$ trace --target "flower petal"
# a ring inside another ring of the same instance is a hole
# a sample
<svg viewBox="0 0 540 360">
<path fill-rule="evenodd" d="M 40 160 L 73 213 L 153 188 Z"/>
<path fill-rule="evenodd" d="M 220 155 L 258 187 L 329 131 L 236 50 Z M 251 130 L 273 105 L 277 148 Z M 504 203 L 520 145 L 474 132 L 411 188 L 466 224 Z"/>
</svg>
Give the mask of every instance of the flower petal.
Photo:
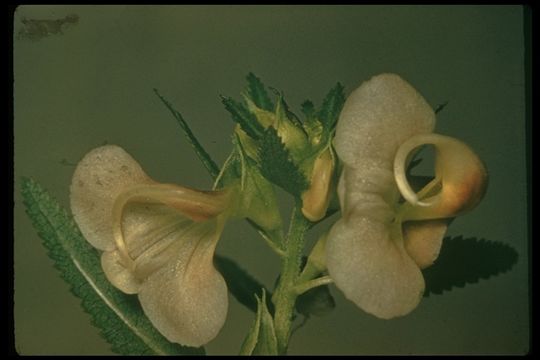
<svg viewBox="0 0 540 360">
<path fill-rule="evenodd" d="M 177 211 L 166 206 L 154 204 L 130 204 L 125 209 L 123 225 L 124 236 L 129 253 L 134 262 L 133 271 L 123 265 L 123 259 L 118 250 L 104 253 L 102 257 L 103 269 L 111 283 L 126 293 L 138 293 L 143 310 L 155 327 L 170 341 L 190 346 L 200 346 L 212 340 L 223 326 L 228 309 L 227 287 L 222 277 L 213 266 L 213 256 L 215 247 L 223 228 L 223 216 L 203 222 L 195 222 L 179 215 Z"/>
<path fill-rule="evenodd" d="M 442 245 L 442 241 L 446 232 L 450 219 L 440 219 L 438 220 L 432 220 L 408 222 L 403 224 L 403 234 L 405 241 L 405 247 L 407 252 L 420 268 L 423 269 L 430 266 L 434 263 L 438 256 Z"/>
<path fill-rule="evenodd" d="M 175 209 L 178 213 L 197 221 L 205 220 L 221 213 L 226 210 L 229 203 L 229 193 L 225 191 L 204 192 L 170 184 L 159 184 L 146 175 L 138 163 L 120 147 L 112 145 L 107 145 L 90 151 L 78 164 L 72 179 L 70 200 L 73 214 L 76 221 L 86 239 L 95 247 L 101 250 L 111 251 L 118 248 L 124 258 L 126 250 L 121 237 L 121 226 L 124 207 L 130 203 L 163 204 Z"/>
<path fill-rule="evenodd" d="M 176 248 L 175 259 L 149 276 L 140 287 L 139 297 L 142 307 L 154 326 L 170 341 L 189 346 L 201 346 L 214 338 L 222 327 L 225 321 L 228 307 L 227 287 L 223 278 L 216 270 L 213 265 L 213 257 L 215 246 L 223 227 L 223 219 L 215 219 L 210 221 L 196 224 L 185 236 L 182 242 L 182 246 Z"/>
<path fill-rule="evenodd" d="M 396 74 L 382 74 L 373 77 L 351 93 L 345 103 L 337 124 L 334 143 L 336 151 L 340 159 L 349 166 L 355 167 L 367 160 L 378 163 L 381 168 L 392 170 L 393 161 L 398 146 L 414 134 L 431 133 L 435 125 L 435 115 L 432 109 L 422 96 L 409 84 Z"/>
<path fill-rule="evenodd" d="M 435 124 L 435 114 L 429 105 L 415 89 L 397 75 L 383 74 L 374 77 L 364 83 L 349 96 L 340 115 L 336 130 L 334 143 L 337 154 L 344 164 L 338 187 L 338 193 L 342 207 L 342 219 L 333 226 L 327 239 L 327 264 L 329 272 L 339 289 L 343 291 L 346 297 L 371 314 L 386 319 L 407 314 L 418 305 L 424 289 L 424 281 L 418 266 L 406 251 L 400 219 L 396 217 L 396 206 L 400 197 L 394 176 L 394 158 L 400 145 L 412 136 L 431 132 Z M 417 238 L 412 234 L 411 239 Z"/>
<path fill-rule="evenodd" d="M 95 247 L 101 250 L 113 250 L 115 245 L 112 228 L 112 210 L 115 199 L 125 188 L 138 184 L 147 184 L 152 182 L 135 160 L 120 147 L 113 145 L 107 145 L 94 149 L 86 154 L 78 164 L 72 179 L 70 194 L 71 207 L 75 220 L 85 238 Z"/>
<path fill-rule="evenodd" d="M 410 204 L 404 205 L 400 212 L 404 220 L 416 220 L 446 218 L 460 215 L 476 206 L 484 196 L 487 186 L 487 172 L 485 166 L 471 148 L 464 143 L 454 138 L 437 134 L 422 134 L 410 138 L 401 145 L 395 157 L 394 166 L 397 184 L 403 196 Z M 435 179 L 420 192 L 426 192 L 426 188 L 440 184 L 441 188 L 439 192 L 432 196 L 420 200 L 410 187 L 405 174 L 405 169 L 408 155 L 417 148 L 425 144 L 433 144 L 436 150 Z"/>
<path fill-rule="evenodd" d="M 423 277 L 418 267 L 405 251 L 399 227 L 384 222 L 374 221 L 366 217 L 358 216 L 352 216 L 340 220 L 332 227 L 327 240 L 327 264 L 329 272 L 336 285 L 344 294 L 350 300 L 365 311 L 383 319 L 387 319 L 408 314 L 418 305 L 424 290 L 424 282 Z"/>
<path fill-rule="evenodd" d="M 213 266 L 213 256 L 216 244 L 230 211 L 231 195 L 228 190 L 204 192 L 169 184 L 159 184 L 148 177 L 133 158 L 118 146 L 105 146 L 89 152 L 78 165 L 73 178 L 71 190 L 71 204 L 75 219 L 84 235 L 92 245 L 104 251 L 102 258 L 102 266 L 107 277 L 120 290 L 132 294 L 138 293 L 143 309 L 154 326 L 171 341 L 190 346 L 199 346 L 213 339 L 222 327 L 225 320 L 228 306 L 227 289 L 224 279 Z"/>
<path fill-rule="evenodd" d="M 122 261 L 122 257 L 118 250 L 114 250 L 112 251 L 103 251 L 101 258 L 101 266 L 108 280 L 118 289 L 127 294 L 135 294 L 139 291 L 141 284 L 140 280 L 136 278 L 134 273 L 123 265 Z"/>
<path fill-rule="evenodd" d="M 102 267 L 107 277 L 112 284 L 124 292 L 130 294 L 137 293 L 142 283 L 149 275 L 175 257 L 175 246 L 182 246 L 183 236 L 194 222 L 175 210 L 164 205 L 156 204 L 144 204 L 131 203 L 125 207 L 122 216 L 122 241 L 125 242 L 129 258 L 135 263 L 131 269 L 126 263 L 124 255 L 118 250 L 104 252 L 102 256 Z"/>
</svg>

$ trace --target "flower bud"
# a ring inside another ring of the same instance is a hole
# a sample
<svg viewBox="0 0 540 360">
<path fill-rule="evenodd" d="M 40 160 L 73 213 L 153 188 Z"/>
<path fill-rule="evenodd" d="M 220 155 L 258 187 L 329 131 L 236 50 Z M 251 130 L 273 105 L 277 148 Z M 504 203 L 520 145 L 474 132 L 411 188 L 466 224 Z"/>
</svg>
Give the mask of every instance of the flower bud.
<svg viewBox="0 0 540 360">
<path fill-rule="evenodd" d="M 334 167 L 334 159 L 330 148 L 325 149 L 314 162 L 313 169 L 311 173 L 310 186 L 302 195 L 302 213 L 308 220 L 315 222 L 321 219 L 325 216 L 331 196 L 331 189 Z"/>
</svg>

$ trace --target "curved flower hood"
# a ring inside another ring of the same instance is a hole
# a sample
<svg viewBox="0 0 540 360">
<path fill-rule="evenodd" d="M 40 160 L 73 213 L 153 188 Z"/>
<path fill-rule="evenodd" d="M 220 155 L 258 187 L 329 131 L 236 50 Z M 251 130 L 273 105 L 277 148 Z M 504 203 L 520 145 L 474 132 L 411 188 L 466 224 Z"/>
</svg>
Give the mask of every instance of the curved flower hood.
<svg viewBox="0 0 540 360">
<path fill-rule="evenodd" d="M 228 307 L 227 287 L 223 278 L 212 265 L 215 247 L 231 208 L 231 195 L 229 191 L 217 191 L 203 192 L 175 185 L 158 183 L 148 177 L 136 161 L 120 147 L 108 145 L 90 151 L 77 166 L 71 183 L 71 209 L 83 235 L 96 248 L 103 251 L 101 260 L 104 272 L 111 283 L 125 293 L 138 295 L 143 310 L 155 327 L 170 341 L 190 346 L 200 346 L 212 340 L 218 333 L 225 321 Z"/>
<path fill-rule="evenodd" d="M 435 114 L 423 97 L 409 84 L 395 74 L 381 74 L 364 83 L 348 97 L 338 121 L 334 142 L 336 153 L 344 165 L 338 186 L 342 217 L 332 228 L 327 239 L 326 252 L 328 270 L 337 287 L 343 291 L 346 297 L 368 313 L 386 319 L 407 314 L 417 306 L 423 294 L 425 285 L 420 269 L 431 265 L 438 256 L 449 219 L 474 207 L 482 198 L 486 187 L 487 173 L 480 160 L 468 146 L 456 139 L 431 133 L 435 126 Z M 434 144 L 436 157 L 435 179 L 417 194 L 412 190 L 404 172 L 415 149 L 424 144 Z M 407 201 L 401 203 L 400 194 Z"/>
</svg>

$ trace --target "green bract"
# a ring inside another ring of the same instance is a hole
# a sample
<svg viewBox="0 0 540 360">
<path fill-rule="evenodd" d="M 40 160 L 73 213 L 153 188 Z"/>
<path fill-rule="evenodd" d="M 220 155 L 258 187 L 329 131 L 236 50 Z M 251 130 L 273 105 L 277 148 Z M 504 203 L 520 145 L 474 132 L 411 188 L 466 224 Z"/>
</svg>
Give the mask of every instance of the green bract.
<svg viewBox="0 0 540 360">
<path fill-rule="evenodd" d="M 335 160 L 331 147 L 331 141 L 337 117 L 344 102 L 343 88 L 339 83 L 326 97 L 320 110 L 316 111 L 311 102 L 305 102 L 302 108 L 305 118 L 302 122 L 289 108 L 282 94 L 279 93 L 274 106 L 262 83 L 251 73 L 248 77 L 248 90 L 243 95 L 244 105 L 224 96 L 223 101 L 232 118 L 238 125 L 235 129 L 237 141 L 245 151 L 246 158 L 254 164 L 265 178 L 304 202 L 303 214 L 312 221 L 317 221 L 324 217 L 332 193 L 331 188 L 335 167 Z"/>
</svg>

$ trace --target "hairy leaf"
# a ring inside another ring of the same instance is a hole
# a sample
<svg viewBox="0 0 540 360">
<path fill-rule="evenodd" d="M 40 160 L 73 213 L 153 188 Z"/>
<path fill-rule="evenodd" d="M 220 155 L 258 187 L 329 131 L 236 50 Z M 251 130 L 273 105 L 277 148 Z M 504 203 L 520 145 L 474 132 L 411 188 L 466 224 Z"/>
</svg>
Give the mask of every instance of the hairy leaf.
<svg viewBox="0 0 540 360">
<path fill-rule="evenodd" d="M 315 110 L 313 102 L 309 100 L 305 100 L 301 105 L 301 110 L 304 115 L 305 115 L 306 119 L 310 119 L 314 117 L 315 115 Z"/>
<path fill-rule="evenodd" d="M 255 115 L 248 110 L 242 103 L 237 102 L 231 98 L 222 96 L 222 102 L 228 112 L 230 112 L 234 121 L 239 124 L 242 129 L 252 138 L 257 140 L 263 135 L 264 129 L 262 125 L 258 121 Z"/>
<path fill-rule="evenodd" d="M 308 182 L 297 166 L 292 160 L 289 155 L 289 151 L 285 147 L 276 131 L 272 126 L 265 131 L 259 151 L 259 155 L 261 166 L 261 172 L 266 178 L 293 195 L 298 197 L 308 186 Z"/>
<path fill-rule="evenodd" d="M 177 120 L 179 125 L 201 161 L 214 180 L 218 176 L 219 172 L 219 168 L 199 142 L 180 113 L 172 107 L 172 105 L 164 98 L 160 95 L 157 89 L 154 89 L 154 91 L 158 97 L 165 105 Z"/>
<path fill-rule="evenodd" d="M 273 319 L 266 305 L 267 304 L 265 291 L 263 288 L 261 300 L 255 295 L 258 307 L 257 309 L 256 318 L 241 348 L 240 355 L 277 355 L 277 340 L 274 327 Z"/>
<path fill-rule="evenodd" d="M 267 111 L 273 111 L 274 105 L 268 96 L 264 85 L 259 78 L 250 72 L 247 76 L 248 86 L 248 95 L 255 105 L 260 108 Z"/>
<path fill-rule="evenodd" d="M 302 122 L 300 120 L 290 109 L 284 98 L 284 95 L 281 93 L 278 99 L 277 105 L 275 111 L 277 116 L 283 119 L 284 121 L 287 120 L 289 121 L 299 129 L 304 132 L 303 125 L 302 127 Z"/>
<path fill-rule="evenodd" d="M 327 131 L 332 131 L 334 128 L 338 119 L 340 113 L 345 102 L 345 96 L 343 92 L 344 88 L 340 83 L 337 83 L 335 87 L 329 91 L 324 100 L 321 108 L 318 113 L 318 117 L 324 126 Z"/>
<path fill-rule="evenodd" d="M 263 289 L 268 293 L 270 299 L 271 293 L 266 288 L 243 269 L 234 261 L 226 257 L 215 254 L 214 261 L 216 268 L 222 275 L 226 281 L 229 292 L 234 296 L 236 300 L 249 309 L 256 313 L 258 305 L 254 295 L 258 293 Z M 273 305 L 269 300 L 270 311 L 273 313 Z"/>
<path fill-rule="evenodd" d="M 305 117 L 303 123 L 303 125 L 305 132 L 308 136 L 309 142 L 312 146 L 315 151 L 313 152 L 318 152 L 321 147 L 327 146 L 329 140 L 331 135 L 330 133 L 317 118 L 317 116 L 314 105 L 311 101 L 307 100 L 302 103 L 302 108 L 301 110 Z"/>
<path fill-rule="evenodd" d="M 61 276 L 70 286 L 71 292 L 80 299 L 82 307 L 91 316 L 93 325 L 99 328 L 102 336 L 110 343 L 113 351 L 120 354 L 204 354 L 204 348 L 190 348 L 168 342 L 152 325 L 144 313 L 136 296 L 123 294 L 109 283 L 101 269 L 100 254 L 83 237 L 70 215 L 34 180 L 23 178 L 22 183 L 22 193 L 27 213 L 48 251 L 48 255 L 53 261 Z"/>
<path fill-rule="evenodd" d="M 428 296 L 431 294 L 440 294 L 444 291 L 448 291 L 456 287 L 463 287 L 467 284 L 477 283 L 481 279 L 485 279 L 505 272 L 511 269 L 516 263 L 518 258 L 518 254 L 513 248 L 506 244 L 498 242 L 490 241 L 484 239 L 466 238 L 461 236 L 452 238 L 448 237 L 444 239 L 439 257 L 433 266 L 423 270 L 426 286 L 424 296 Z"/>
</svg>

